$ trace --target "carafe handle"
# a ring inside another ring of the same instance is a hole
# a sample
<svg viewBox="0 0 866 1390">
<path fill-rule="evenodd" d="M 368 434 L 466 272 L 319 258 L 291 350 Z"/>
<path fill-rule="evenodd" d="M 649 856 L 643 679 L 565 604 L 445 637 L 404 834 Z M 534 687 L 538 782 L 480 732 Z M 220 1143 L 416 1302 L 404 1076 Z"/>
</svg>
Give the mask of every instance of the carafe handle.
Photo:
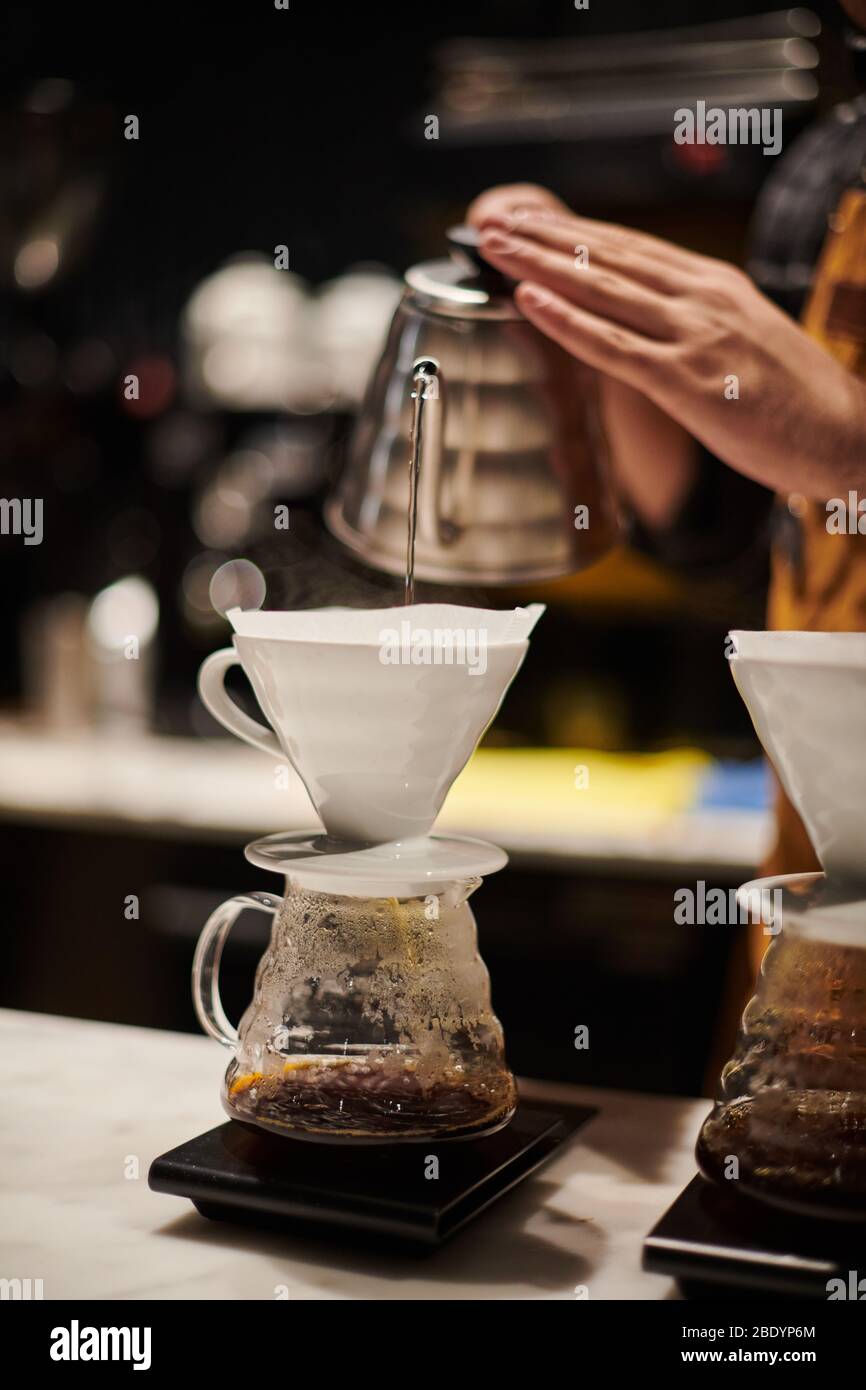
<svg viewBox="0 0 866 1390">
<path fill-rule="evenodd" d="M 220 960 L 227 936 L 238 917 L 247 907 L 275 915 L 282 906 L 283 899 L 267 893 L 252 892 L 235 896 L 222 904 L 212 913 L 201 932 L 195 951 L 192 969 L 192 993 L 195 1012 L 204 1031 L 225 1046 L 234 1047 L 238 1040 L 238 1033 L 225 1014 L 219 992 L 218 981 Z"/>
<path fill-rule="evenodd" d="M 250 717 L 236 705 L 225 689 L 225 677 L 231 666 L 242 664 L 235 649 L 230 647 L 213 652 L 203 663 L 198 674 L 198 692 L 203 703 L 213 717 L 229 731 L 253 746 L 279 759 L 284 759 L 285 755 L 277 738 L 273 731 Z"/>
</svg>

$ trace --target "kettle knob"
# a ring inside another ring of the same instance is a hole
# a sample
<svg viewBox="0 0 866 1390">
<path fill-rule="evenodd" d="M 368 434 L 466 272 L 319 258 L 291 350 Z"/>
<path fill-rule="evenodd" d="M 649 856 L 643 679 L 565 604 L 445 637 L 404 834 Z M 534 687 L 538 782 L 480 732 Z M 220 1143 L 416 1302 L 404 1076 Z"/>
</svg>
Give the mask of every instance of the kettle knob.
<svg viewBox="0 0 866 1390">
<path fill-rule="evenodd" d="M 459 225 L 448 228 L 446 235 L 453 259 L 466 268 L 468 274 L 476 276 L 483 281 L 483 287 L 491 293 L 510 294 L 516 281 L 502 273 L 487 262 L 482 255 L 479 248 L 479 232 L 477 228 L 467 225 Z"/>
</svg>

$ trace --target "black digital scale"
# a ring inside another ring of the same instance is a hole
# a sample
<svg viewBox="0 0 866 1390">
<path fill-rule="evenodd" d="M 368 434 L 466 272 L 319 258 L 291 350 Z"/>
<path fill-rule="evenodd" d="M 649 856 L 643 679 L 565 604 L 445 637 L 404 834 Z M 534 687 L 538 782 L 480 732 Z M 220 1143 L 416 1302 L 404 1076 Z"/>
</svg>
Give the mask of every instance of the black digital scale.
<svg viewBox="0 0 866 1390">
<path fill-rule="evenodd" d="M 698 1174 L 679 1196 L 644 1241 L 643 1269 L 677 1279 L 686 1297 L 786 1297 L 828 1300 L 831 1280 L 842 1280 L 849 1292 L 862 1275 L 866 1281 L 866 1225 L 838 1220 L 811 1218 L 768 1205 L 711 1182 Z"/>
<path fill-rule="evenodd" d="M 588 1107 L 553 1107 L 522 1100 L 511 1123 L 491 1136 L 448 1143 L 422 1142 L 350 1146 L 285 1138 L 230 1120 L 154 1159 L 149 1172 L 150 1189 L 189 1199 L 203 1217 L 275 1230 L 391 1241 L 420 1252 L 437 1248 L 548 1161 L 598 1111 Z M 842 1279 L 847 1290 L 866 1272 L 866 1227 L 840 1221 L 811 1219 L 764 1205 L 696 1175 L 644 1240 L 643 1269 L 675 1279 L 686 1298 L 786 1297 L 827 1300 L 829 1280 Z"/>
<path fill-rule="evenodd" d="M 390 1239 L 422 1250 L 437 1247 L 544 1164 L 597 1110 L 586 1107 L 547 1107 L 523 1099 L 508 1126 L 487 1137 L 443 1143 L 432 1140 L 395 1144 L 352 1145 L 310 1142 L 273 1135 L 231 1120 L 154 1159 L 147 1179 L 152 1190 L 189 1198 L 203 1217 L 275 1229 L 342 1232 L 360 1238 Z"/>
</svg>

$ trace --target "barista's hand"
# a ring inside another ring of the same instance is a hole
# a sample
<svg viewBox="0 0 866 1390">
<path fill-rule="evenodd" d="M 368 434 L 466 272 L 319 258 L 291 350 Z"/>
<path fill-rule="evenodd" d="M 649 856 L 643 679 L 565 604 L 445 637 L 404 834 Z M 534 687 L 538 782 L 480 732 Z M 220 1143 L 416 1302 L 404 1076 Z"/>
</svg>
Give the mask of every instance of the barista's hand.
<svg viewBox="0 0 866 1390">
<path fill-rule="evenodd" d="M 647 235 L 567 213 L 554 195 L 530 185 L 490 190 L 469 210 L 474 224 L 482 226 L 481 251 L 490 262 L 520 282 L 515 298 L 526 318 L 579 359 L 647 397 L 732 467 L 774 489 L 798 491 L 818 499 L 866 486 L 866 387 L 780 310 L 769 302 L 739 269 Z"/>
<path fill-rule="evenodd" d="M 612 376 L 598 372 L 599 390 L 611 469 L 620 493 L 649 528 L 666 528 L 678 514 L 693 485 L 696 471 L 696 444 L 691 435 L 644 394 Z M 534 211 L 570 217 L 570 210 L 554 193 L 538 185 L 525 183 L 495 186 L 482 194 L 469 206 L 465 219 L 475 227 L 510 225 L 509 218 Z"/>
<path fill-rule="evenodd" d="M 570 209 L 552 192 L 539 185 L 528 183 L 496 185 L 485 191 L 468 206 L 465 222 L 475 227 L 481 228 L 486 225 L 504 225 L 510 217 L 532 211 L 555 212 L 564 216 L 570 216 Z"/>
</svg>

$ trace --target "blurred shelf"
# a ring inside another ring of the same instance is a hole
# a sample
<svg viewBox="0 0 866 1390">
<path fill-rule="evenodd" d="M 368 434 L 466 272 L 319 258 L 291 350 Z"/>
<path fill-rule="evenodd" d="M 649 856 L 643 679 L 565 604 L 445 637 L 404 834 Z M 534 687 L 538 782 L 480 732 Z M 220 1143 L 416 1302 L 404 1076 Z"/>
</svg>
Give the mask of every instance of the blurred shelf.
<svg viewBox="0 0 866 1390">
<path fill-rule="evenodd" d="M 769 848 L 773 822 L 763 792 L 734 779 L 734 795 L 724 792 L 724 767 L 694 749 L 655 754 L 617 754 L 575 749 L 481 749 L 457 781 L 438 820 L 437 829 L 471 834 L 500 843 L 518 865 L 567 872 L 575 869 L 666 877 L 677 868 L 698 877 L 712 871 L 748 878 Z M 228 739 L 192 739 L 149 736 L 65 735 L 43 732 L 23 722 L 0 722 L 0 817 L 9 822 L 238 845 L 269 831 L 309 828 L 317 819 L 301 782 L 292 769 Z M 579 787 L 577 769 L 585 767 L 589 785 Z"/>
</svg>

